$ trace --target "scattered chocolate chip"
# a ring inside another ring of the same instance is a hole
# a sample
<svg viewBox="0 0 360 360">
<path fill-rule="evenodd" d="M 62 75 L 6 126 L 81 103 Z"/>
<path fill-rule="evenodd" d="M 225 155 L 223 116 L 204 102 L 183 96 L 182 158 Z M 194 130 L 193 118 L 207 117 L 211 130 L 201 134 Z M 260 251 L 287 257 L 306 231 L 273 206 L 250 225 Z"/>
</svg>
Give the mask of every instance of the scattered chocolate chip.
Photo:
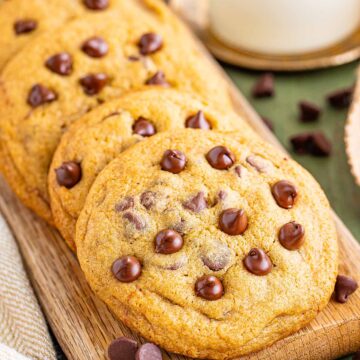
<svg viewBox="0 0 360 360">
<path fill-rule="evenodd" d="M 161 231 L 156 235 L 155 240 L 155 251 L 156 253 L 167 254 L 172 254 L 178 252 L 183 246 L 183 239 L 181 235 L 177 232 L 173 230 L 169 229 L 166 229 Z"/>
<path fill-rule="evenodd" d="M 144 343 L 139 349 L 136 354 L 135 360 L 162 360 L 162 356 L 161 351 L 157 346 L 151 343 Z"/>
<path fill-rule="evenodd" d="M 244 259 L 244 264 L 247 270 L 252 273 L 256 275 L 261 276 L 266 275 L 271 272 L 272 268 L 272 264 L 270 259 L 266 253 L 261 249 L 253 248 L 255 249 L 251 249 L 247 256 Z"/>
<path fill-rule="evenodd" d="M 69 189 L 73 187 L 80 181 L 82 176 L 82 172 L 80 164 L 72 161 L 68 161 L 70 162 L 64 162 L 59 168 L 55 169 L 56 177 L 57 181 L 60 186 L 63 186 Z"/>
<path fill-rule="evenodd" d="M 353 279 L 349 277 L 342 275 L 338 275 L 336 281 L 334 295 L 335 293 L 335 298 L 337 302 L 342 303 L 346 303 L 348 299 L 349 296 L 357 290 L 358 286 L 357 282 Z"/>
<path fill-rule="evenodd" d="M 258 80 L 254 86 L 252 90 L 252 96 L 256 98 L 271 97 L 273 96 L 275 91 L 274 88 L 274 78 L 273 74 L 269 73 L 264 73 Z"/>
<path fill-rule="evenodd" d="M 17 35 L 26 34 L 36 30 L 37 26 L 37 21 L 32 19 L 21 19 L 23 20 L 19 20 L 14 23 L 14 30 Z"/>
<path fill-rule="evenodd" d="M 187 201 L 183 203 L 183 207 L 196 213 L 198 213 L 207 208 L 208 206 L 206 199 L 203 192 L 199 192 L 198 194 Z"/>
<path fill-rule="evenodd" d="M 297 190 L 295 186 L 290 182 L 286 180 L 281 180 L 274 184 L 271 189 L 272 193 L 273 196 L 278 205 L 283 208 L 288 209 L 292 208 L 295 202 L 297 195 Z"/>
<path fill-rule="evenodd" d="M 211 125 L 209 121 L 206 119 L 204 114 L 203 111 L 199 111 L 194 115 L 189 116 L 186 120 L 185 125 L 186 128 L 203 129 L 207 130 L 211 129 Z"/>
<path fill-rule="evenodd" d="M 115 207 L 115 211 L 120 212 L 122 212 L 134 207 L 134 198 L 129 196 L 126 196 L 121 202 L 116 204 Z"/>
<path fill-rule="evenodd" d="M 108 45 L 103 38 L 95 36 L 90 38 L 83 43 L 81 48 L 83 52 L 87 54 L 89 56 L 95 58 L 100 58 L 104 56 L 108 53 L 109 48 Z"/>
<path fill-rule="evenodd" d="M 139 261 L 136 257 L 132 256 L 123 256 L 113 262 L 112 267 L 112 273 L 119 281 L 124 282 L 132 282 L 139 278 L 141 274 L 141 265 Z"/>
<path fill-rule="evenodd" d="M 80 82 L 81 87 L 82 86 L 85 93 L 86 94 L 91 96 L 97 94 L 104 88 L 108 81 L 108 77 L 106 74 L 102 73 L 98 73 L 96 74 L 90 74 L 81 78 L 79 82 Z"/>
<path fill-rule="evenodd" d="M 242 168 L 239 164 L 238 166 L 236 166 L 234 170 L 237 175 L 237 176 L 241 178 L 242 172 Z"/>
<path fill-rule="evenodd" d="M 73 69 L 73 61 L 71 55 L 68 53 L 64 52 L 62 53 L 56 54 L 52 56 L 47 60 L 45 64 L 48 69 L 57 74 L 67 76 L 65 75 L 70 75 Z"/>
<path fill-rule="evenodd" d="M 213 168 L 221 170 L 224 170 L 229 168 L 233 165 L 235 161 L 235 157 L 233 153 L 227 148 L 223 146 L 217 146 L 213 148 L 206 154 L 206 158 L 208 162 Z"/>
<path fill-rule="evenodd" d="M 211 301 L 220 299 L 223 295 L 224 293 L 224 289 L 222 283 L 217 277 L 210 275 L 205 275 L 200 278 L 196 281 L 195 288 L 195 294 L 198 296 Z"/>
<path fill-rule="evenodd" d="M 350 106 L 352 100 L 354 88 L 352 87 L 351 87 L 343 89 L 337 90 L 327 95 L 327 100 L 330 105 L 335 108 L 340 109 L 346 108 Z"/>
<path fill-rule="evenodd" d="M 300 113 L 299 119 L 303 122 L 312 122 L 318 120 L 321 114 L 321 110 L 319 106 L 308 101 L 300 101 L 298 105 Z"/>
<path fill-rule="evenodd" d="M 143 35 L 142 35 L 138 44 L 140 51 L 141 55 L 147 55 L 152 54 L 156 52 L 161 49 L 163 45 L 163 41 L 161 36 L 159 34 L 153 33 L 147 33 Z"/>
<path fill-rule="evenodd" d="M 282 246 L 289 250 L 296 250 L 300 248 L 303 244 L 305 239 L 304 237 L 305 231 L 302 225 L 293 221 L 286 224 L 281 227 L 278 236 L 279 240 Z"/>
<path fill-rule="evenodd" d="M 84 5 L 85 3 L 86 7 L 92 10 L 102 10 L 106 9 L 109 5 L 109 0 L 84 0 Z"/>
<path fill-rule="evenodd" d="M 148 210 L 152 208 L 152 207 L 155 203 L 156 194 L 154 192 L 150 191 L 146 191 L 140 195 L 140 203 Z"/>
<path fill-rule="evenodd" d="M 253 167 L 260 173 L 266 173 L 270 171 L 271 167 L 272 164 L 268 161 L 259 156 L 255 155 L 251 155 L 246 158 L 247 163 L 251 165 Z"/>
<path fill-rule="evenodd" d="M 108 354 L 109 360 L 135 360 L 135 356 L 138 348 L 138 345 L 136 341 L 132 339 L 124 337 L 119 338 L 112 341 L 108 348 Z"/>
<path fill-rule="evenodd" d="M 272 131 L 274 131 L 274 126 L 272 121 L 267 117 L 261 116 L 261 118 L 265 125 Z"/>
<path fill-rule="evenodd" d="M 331 143 L 322 132 L 314 132 L 312 133 L 306 133 L 295 135 L 290 138 L 291 143 L 295 152 L 299 154 L 311 154 L 315 156 L 330 156 L 332 147 Z"/>
<path fill-rule="evenodd" d="M 201 250 L 202 254 L 201 259 L 205 266 L 207 266 L 210 270 L 215 271 L 219 271 L 225 268 L 230 262 L 231 252 L 227 245 L 221 242 L 217 241 L 212 241 L 214 242 L 209 242 L 204 245 Z"/>
<path fill-rule="evenodd" d="M 142 117 L 139 117 L 134 123 L 132 128 L 134 133 L 144 137 L 149 137 L 155 134 L 156 132 L 156 130 L 154 126 L 151 122 L 146 119 Z"/>
<path fill-rule="evenodd" d="M 167 87 L 171 86 L 170 85 L 167 81 L 164 72 L 160 71 L 158 71 L 151 77 L 147 80 L 145 84 L 148 85 L 157 85 Z"/>
<path fill-rule="evenodd" d="M 309 133 L 303 133 L 301 134 L 295 135 L 290 138 L 290 141 L 292 145 L 294 151 L 298 154 L 305 154 L 309 153 L 309 144 L 311 141 L 311 134 Z"/>
<path fill-rule="evenodd" d="M 184 170 L 186 163 L 186 158 L 184 154 L 180 151 L 176 150 L 166 150 L 163 156 L 160 165 L 161 163 L 161 169 L 167 171 L 168 171 L 174 174 L 177 174 Z"/>
<path fill-rule="evenodd" d="M 135 226 L 136 230 L 141 230 L 145 229 L 146 225 L 145 221 L 138 215 L 132 212 L 127 212 L 123 214 L 123 218 L 127 220 L 132 224 Z"/>
<path fill-rule="evenodd" d="M 48 103 L 52 102 L 57 99 L 57 94 L 53 91 L 46 87 L 40 84 L 35 84 L 31 89 L 29 93 L 27 101 L 29 105 L 30 105 L 34 108 L 35 108 L 46 103 Z"/>
<path fill-rule="evenodd" d="M 247 228 L 248 224 L 248 219 L 246 214 L 244 210 L 231 208 L 225 210 L 220 214 L 219 221 L 219 226 L 222 231 L 227 234 L 232 236 L 239 235 L 243 234 Z"/>
</svg>

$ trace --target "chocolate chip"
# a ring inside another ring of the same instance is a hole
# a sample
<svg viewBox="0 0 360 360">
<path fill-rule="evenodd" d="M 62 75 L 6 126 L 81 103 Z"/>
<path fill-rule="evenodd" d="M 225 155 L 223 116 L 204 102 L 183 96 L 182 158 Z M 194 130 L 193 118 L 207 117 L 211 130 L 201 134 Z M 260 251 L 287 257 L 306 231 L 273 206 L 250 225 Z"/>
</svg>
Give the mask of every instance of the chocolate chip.
<svg viewBox="0 0 360 360">
<path fill-rule="evenodd" d="M 311 141 L 311 134 L 309 133 L 303 133 L 301 134 L 295 135 L 290 138 L 290 141 L 292 145 L 294 151 L 298 154 L 305 154 L 309 153 L 309 144 Z"/>
<path fill-rule="evenodd" d="M 267 117 L 261 116 L 261 118 L 265 125 L 272 131 L 274 131 L 274 126 L 272 121 Z"/>
<path fill-rule="evenodd" d="M 132 339 L 124 337 L 121 337 L 117 339 L 112 341 L 108 348 L 108 354 L 109 360 L 135 360 L 135 356 L 138 348 L 138 345 L 136 341 Z"/>
<path fill-rule="evenodd" d="M 21 19 L 23 20 L 19 20 L 14 23 L 14 30 L 17 35 L 30 33 L 31 32 L 37 29 L 37 22 L 36 20 L 28 19 Z"/>
<path fill-rule="evenodd" d="M 203 246 L 201 250 L 202 254 L 201 259 L 205 266 L 207 266 L 210 270 L 215 271 L 219 271 L 225 268 L 228 264 L 230 262 L 231 252 L 227 245 L 218 241 L 210 241 Z"/>
<path fill-rule="evenodd" d="M 256 275 L 261 276 L 266 275 L 271 272 L 272 268 L 272 264 L 270 259 L 266 253 L 261 249 L 253 248 L 255 249 L 251 249 L 247 256 L 244 259 L 244 265 L 248 271 Z"/>
<path fill-rule="evenodd" d="M 241 178 L 242 172 L 242 168 L 239 164 L 238 166 L 236 166 L 234 170 L 237 175 L 237 176 Z"/>
<path fill-rule="evenodd" d="M 138 44 L 138 45 L 140 49 L 140 53 L 143 55 L 147 55 L 152 54 L 156 52 L 162 48 L 163 44 L 163 42 L 162 38 L 159 34 L 153 33 L 147 33 L 143 35 L 142 35 Z"/>
<path fill-rule="evenodd" d="M 132 282 L 139 278 L 141 274 L 141 265 L 139 261 L 136 257 L 132 256 L 123 256 L 113 262 L 112 267 L 112 273 L 119 281 L 124 282 Z"/>
<path fill-rule="evenodd" d="M 189 116 L 186 120 L 185 124 L 186 128 L 202 129 L 207 130 L 211 129 L 211 125 L 209 121 L 206 119 L 204 114 L 203 111 L 199 111 L 194 115 Z"/>
<path fill-rule="evenodd" d="M 297 190 L 295 186 L 290 182 L 285 180 L 281 180 L 274 184 L 271 189 L 272 193 L 273 196 L 278 205 L 283 208 L 288 209 L 292 208 L 295 202 L 297 195 Z"/>
<path fill-rule="evenodd" d="M 108 77 L 106 74 L 102 73 L 98 73 L 96 74 L 90 74 L 80 79 L 80 84 L 83 88 L 85 94 L 92 96 L 97 94 L 104 88 L 108 81 Z"/>
<path fill-rule="evenodd" d="M 109 49 L 108 45 L 103 38 L 95 36 L 95 37 L 90 38 L 84 42 L 81 48 L 83 52 L 87 54 L 89 56 L 95 58 L 100 58 L 104 56 L 108 53 L 108 49 Z"/>
<path fill-rule="evenodd" d="M 335 293 L 334 291 L 336 301 L 340 303 L 346 303 L 348 299 L 349 296 L 357 290 L 358 286 L 357 282 L 353 279 L 349 277 L 342 275 L 338 275 L 336 280 L 335 289 Z"/>
<path fill-rule="evenodd" d="M 295 135 L 290 138 L 291 143 L 295 152 L 299 154 L 311 154 L 315 156 L 328 156 L 331 154 L 331 150 L 332 146 L 330 142 L 322 132 L 314 132 L 312 133 L 306 133 Z"/>
<path fill-rule="evenodd" d="M 120 212 L 122 212 L 134 207 L 134 198 L 129 196 L 126 196 L 121 202 L 116 204 L 115 207 L 115 211 Z"/>
<path fill-rule="evenodd" d="M 317 105 L 312 103 L 308 101 L 300 101 L 298 105 L 300 113 L 299 119 L 303 122 L 311 122 L 315 121 L 319 118 L 321 113 L 321 109 Z"/>
<path fill-rule="evenodd" d="M 208 206 L 206 199 L 203 192 L 199 192 L 198 194 L 184 203 L 183 202 L 183 207 L 196 213 L 198 213 L 207 208 Z"/>
<path fill-rule="evenodd" d="M 274 78 L 273 74 L 269 73 L 264 73 L 258 80 L 254 86 L 252 92 L 253 97 L 258 98 L 268 97 L 272 97 L 273 96 L 275 91 L 274 88 Z"/>
<path fill-rule="evenodd" d="M 147 80 L 145 84 L 148 85 L 157 85 L 167 87 L 168 87 L 171 85 L 167 82 L 165 74 L 161 71 L 158 71 L 151 77 Z"/>
<path fill-rule="evenodd" d="M 296 250 L 300 248 L 303 244 L 305 239 L 304 238 L 305 231 L 302 225 L 293 221 L 286 224 L 281 227 L 278 236 L 279 240 L 282 246 L 289 250 Z"/>
<path fill-rule="evenodd" d="M 138 215 L 132 212 L 127 212 L 123 214 L 123 218 L 127 220 L 132 224 L 135 226 L 136 230 L 141 230 L 145 229 L 146 225 L 145 221 Z"/>
<path fill-rule="evenodd" d="M 155 199 L 156 195 L 154 192 L 150 191 L 145 191 L 147 192 L 142 193 L 140 197 L 140 202 L 147 210 L 151 209 L 155 202 Z"/>
<path fill-rule="evenodd" d="M 161 169 L 167 171 L 168 171 L 174 174 L 177 174 L 184 170 L 186 163 L 186 158 L 184 154 L 180 151 L 176 150 L 166 150 L 163 156 L 160 165 L 161 163 Z"/>
<path fill-rule="evenodd" d="M 246 158 L 247 163 L 248 163 L 253 167 L 260 173 L 266 173 L 270 171 L 271 167 L 271 163 L 268 161 L 259 156 L 255 155 L 251 155 Z"/>
<path fill-rule="evenodd" d="M 183 239 L 181 235 L 177 232 L 173 230 L 169 229 L 166 229 L 161 231 L 156 235 L 155 240 L 155 251 L 156 253 L 167 254 L 172 254 L 178 252 L 183 246 Z"/>
<path fill-rule="evenodd" d="M 92 10 L 102 10 L 106 9 L 109 5 L 109 0 L 84 0 L 84 5 L 85 3 L 86 7 Z"/>
<path fill-rule="evenodd" d="M 340 109 L 346 108 L 350 106 L 352 100 L 354 88 L 352 87 L 348 87 L 350 88 L 341 89 L 333 92 L 327 95 L 327 100 L 330 105 L 335 108 Z"/>
<path fill-rule="evenodd" d="M 69 189 L 73 187 L 80 181 L 82 176 L 82 172 L 80 164 L 72 161 L 68 161 L 70 162 L 64 162 L 59 168 L 55 169 L 57 182 L 61 186 L 63 186 Z"/>
<path fill-rule="evenodd" d="M 156 132 L 156 130 L 154 126 L 151 122 L 146 119 L 142 117 L 139 117 L 134 123 L 132 128 L 134 133 L 144 137 L 149 137 L 155 134 Z"/>
<path fill-rule="evenodd" d="M 61 75 L 70 75 L 73 69 L 73 63 L 71 55 L 68 53 L 64 52 L 52 56 L 47 60 L 45 64 L 47 68 L 53 72 L 58 74 Z"/>
<path fill-rule="evenodd" d="M 200 278 L 196 281 L 195 288 L 195 294 L 198 296 L 211 301 L 220 299 L 223 295 L 224 293 L 224 289 L 222 283 L 217 277 L 210 275 L 205 275 Z"/>
<path fill-rule="evenodd" d="M 220 214 L 219 221 L 219 226 L 222 231 L 227 234 L 232 236 L 239 235 L 243 234 L 247 228 L 248 224 L 248 219 L 246 214 L 244 210 L 231 208 L 225 210 Z"/>
<path fill-rule="evenodd" d="M 139 349 L 136 354 L 135 360 L 162 360 L 162 356 L 161 351 L 157 346 L 151 343 L 144 343 Z"/>
<path fill-rule="evenodd" d="M 217 146 L 213 148 L 206 154 L 206 158 L 209 163 L 212 167 L 216 169 L 223 170 L 230 168 L 234 163 L 235 161 L 235 157 L 233 153 L 227 148 L 223 146 Z"/>
<path fill-rule="evenodd" d="M 28 104 L 35 108 L 46 103 L 49 103 L 56 100 L 57 98 L 57 94 L 53 91 L 46 87 L 40 84 L 35 84 L 31 89 L 28 96 L 27 100 Z"/>
</svg>

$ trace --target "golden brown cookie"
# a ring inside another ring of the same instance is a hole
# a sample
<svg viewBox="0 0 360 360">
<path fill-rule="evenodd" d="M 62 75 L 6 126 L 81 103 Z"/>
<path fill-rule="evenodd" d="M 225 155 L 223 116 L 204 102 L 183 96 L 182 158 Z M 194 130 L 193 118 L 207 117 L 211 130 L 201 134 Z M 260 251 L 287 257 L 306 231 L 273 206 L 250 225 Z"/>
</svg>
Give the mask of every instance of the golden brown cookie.
<svg viewBox="0 0 360 360">
<path fill-rule="evenodd" d="M 102 171 L 93 184 L 77 224 L 76 243 L 80 264 L 92 288 L 123 322 L 147 338 L 168 350 L 193 357 L 221 359 L 244 355 L 262 348 L 296 331 L 314 318 L 327 303 L 334 288 L 338 262 L 337 237 L 326 198 L 316 181 L 300 166 L 261 141 L 238 133 L 226 134 L 213 131 L 186 129 L 170 133 L 160 133 L 125 150 Z"/>
<path fill-rule="evenodd" d="M 70 124 L 87 112 L 106 101 L 118 97 L 129 90 L 150 86 L 171 87 L 194 92 L 208 103 L 215 103 L 224 108 L 231 106 L 225 83 L 204 57 L 186 30 L 160 1 L 153 0 L 133 1 L 121 1 L 121 5 L 116 10 L 105 13 L 101 17 L 98 13 L 84 16 L 67 24 L 53 32 L 48 32 L 38 37 L 20 52 L 8 63 L 0 77 L 0 133 L 3 150 L 3 168 L 8 181 L 22 201 L 46 220 L 51 221 L 51 217 L 47 188 L 47 174 L 53 153 L 62 135 Z"/>
<path fill-rule="evenodd" d="M 175 131 L 186 127 L 230 131 L 236 129 L 253 136 L 252 132 L 239 116 L 230 112 L 224 113 L 214 110 L 203 101 L 195 98 L 193 94 L 189 94 L 172 89 L 154 89 L 134 92 L 100 106 L 75 122 L 63 136 L 55 154 L 49 172 L 49 191 L 55 224 L 71 248 L 75 250 L 74 238 L 76 221 L 85 202 L 86 197 L 93 182 L 100 171 L 121 152 L 133 144 L 162 131 L 170 130 Z"/>
</svg>

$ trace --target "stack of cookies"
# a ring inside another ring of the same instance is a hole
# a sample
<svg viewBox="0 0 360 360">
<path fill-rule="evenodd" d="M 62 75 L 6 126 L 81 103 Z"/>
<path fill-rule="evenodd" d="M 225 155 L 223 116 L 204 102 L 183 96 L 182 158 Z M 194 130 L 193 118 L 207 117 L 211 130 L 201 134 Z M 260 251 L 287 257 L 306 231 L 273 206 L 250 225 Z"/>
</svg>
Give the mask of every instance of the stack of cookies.
<svg viewBox="0 0 360 360">
<path fill-rule="evenodd" d="M 316 181 L 296 163 L 262 141 L 233 110 L 226 84 L 204 56 L 188 31 L 160 0 L 13 0 L 0 3 L 0 22 L 2 30 L 0 41 L 0 135 L 1 171 L 20 199 L 47 222 L 57 227 L 72 250 L 76 252 L 82 269 L 93 290 L 123 322 L 146 338 L 170 351 L 194 357 L 220 359 L 243 355 L 258 350 L 303 327 L 327 304 L 334 287 L 337 271 L 337 239 L 327 200 Z"/>
</svg>

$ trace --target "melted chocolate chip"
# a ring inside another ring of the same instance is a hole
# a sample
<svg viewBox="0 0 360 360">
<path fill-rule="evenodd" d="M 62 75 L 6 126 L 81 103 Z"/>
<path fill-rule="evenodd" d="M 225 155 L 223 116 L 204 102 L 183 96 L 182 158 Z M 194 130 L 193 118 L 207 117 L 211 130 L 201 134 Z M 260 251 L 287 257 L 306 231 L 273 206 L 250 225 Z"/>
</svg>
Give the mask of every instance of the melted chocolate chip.
<svg viewBox="0 0 360 360">
<path fill-rule="evenodd" d="M 198 194 L 184 203 L 183 202 L 183 207 L 196 213 L 198 213 L 207 208 L 208 206 L 206 199 L 203 192 L 199 192 Z"/>
<path fill-rule="evenodd" d="M 109 5 L 109 0 L 84 0 L 84 3 L 86 7 L 92 10 L 102 10 L 106 9 Z"/>
<path fill-rule="evenodd" d="M 134 123 L 132 128 L 134 133 L 144 137 L 149 137 L 155 134 L 156 132 L 156 130 L 154 126 L 151 122 L 146 119 L 142 117 L 139 117 Z"/>
<path fill-rule="evenodd" d="M 168 87 L 171 85 L 167 82 L 165 74 L 161 71 L 157 71 L 152 77 L 147 80 L 145 84 L 148 85 L 157 85 L 167 87 Z"/>
<path fill-rule="evenodd" d="M 206 119 L 204 114 L 203 111 L 199 111 L 194 115 L 189 116 L 186 120 L 185 124 L 186 128 L 188 128 L 201 129 L 208 130 L 212 128 L 210 122 Z"/>
<path fill-rule="evenodd" d="M 353 87 L 349 87 L 349 88 L 342 89 L 335 91 L 331 93 L 327 96 L 327 100 L 330 105 L 335 108 L 340 109 L 346 108 L 350 106 L 352 100 L 354 88 Z"/>
<path fill-rule="evenodd" d="M 183 239 L 181 235 L 175 231 L 170 229 L 166 229 L 161 231 L 156 235 L 155 240 L 155 251 L 156 253 L 167 254 L 172 254 L 178 252 L 183 246 Z"/>
<path fill-rule="evenodd" d="M 224 293 L 224 289 L 222 283 L 217 277 L 209 275 L 205 275 L 197 280 L 195 286 L 195 294 L 200 297 L 207 300 L 211 300 L 211 301 L 220 299 L 223 295 Z"/>
<path fill-rule="evenodd" d="M 68 161 L 70 162 L 64 162 L 59 168 L 55 169 L 56 177 L 57 181 L 60 186 L 63 186 L 69 189 L 73 187 L 81 180 L 82 174 L 81 168 L 80 164 L 72 161 Z"/>
<path fill-rule="evenodd" d="M 297 190 L 295 186 L 290 182 L 285 180 L 281 180 L 274 184 L 271 189 L 272 193 L 273 196 L 278 205 L 283 208 L 288 209 L 292 208 L 295 202 L 297 195 Z"/>
<path fill-rule="evenodd" d="M 235 157 L 233 153 L 227 148 L 223 146 L 217 146 L 213 148 L 206 154 L 206 158 L 208 162 L 213 168 L 221 170 L 224 170 L 229 168 L 233 165 L 235 161 Z"/>
<path fill-rule="evenodd" d="M 122 212 L 134 207 L 134 198 L 129 196 L 126 196 L 121 202 L 116 204 L 115 207 L 115 211 L 120 212 Z"/>
<path fill-rule="evenodd" d="M 264 73 L 258 80 L 254 86 L 252 92 L 253 97 L 258 98 L 268 97 L 272 97 L 273 96 L 275 92 L 274 87 L 274 78 L 273 74 L 269 73 Z"/>
<path fill-rule="evenodd" d="M 152 208 L 155 203 L 156 193 L 155 193 L 151 191 L 147 191 L 143 193 L 142 193 L 140 197 L 140 203 L 148 210 Z"/>
<path fill-rule="evenodd" d="M 248 224 L 248 219 L 246 214 L 244 210 L 231 208 L 232 209 L 227 209 L 223 211 L 220 215 L 219 220 L 219 226 L 222 231 L 227 234 L 232 236 L 239 235 L 243 234 L 247 228 Z"/>
<path fill-rule="evenodd" d="M 37 22 L 36 20 L 28 19 L 22 19 L 24 20 L 19 20 L 14 23 L 14 30 L 17 35 L 26 34 L 36 30 L 37 26 Z"/>
<path fill-rule="evenodd" d="M 106 55 L 107 54 L 109 49 L 108 45 L 103 38 L 95 36 L 95 37 L 90 38 L 84 42 L 81 48 L 84 53 L 85 53 L 89 56 L 95 58 L 100 58 Z"/>
<path fill-rule="evenodd" d="M 305 239 L 304 238 L 305 231 L 302 225 L 297 223 L 293 221 L 286 224 L 281 227 L 278 237 L 280 242 L 282 246 L 289 250 L 296 250 L 300 248 L 303 244 Z"/>
<path fill-rule="evenodd" d="M 112 273 L 119 281 L 124 282 L 132 282 L 139 278 L 141 274 L 141 265 L 139 261 L 136 257 L 132 256 L 124 256 L 114 261 L 112 265 Z"/>
<path fill-rule="evenodd" d="M 144 343 L 139 349 L 136 354 L 135 360 L 162 360 L 162 356 L 161 351 L 157 346 L 151 343 Z"/>
<path fill-rule="evenodd" d="M 83 88 L 85 94 L 90 95 L 90 96 L 98 94 L 105 86 L 108 82 L 108 77 L 106 74 L 102 73 L 99 73 L 95 74 L 90 74 L 84 77 L 83 77 L 79 80 L 80 84 Z"/>
<path fill-rule="evenodd" d="M 143 35 L 142 35 L 138 44 L 140 51 L 141 55 L 147 55 L 152 54 L 156 52 L 161 49 L 163 45 L 163 41 L 161 36 L 159 34 L 153 33 L 147 33 Z"/>
<path fill-rule="evenodd" d="M 301 122 L 312 122 L 318 120 L 320 116 L 321 112 L 321 111 L 320 107 L 310 102 L 306 101 L 302 101 L 298 103 L 300 114 L 299 118 Z"/>
<path fill-rule="evenodd" d="M 335 293 L 334 291 L 336 301 L 340 303 L 346 303 L 348 299 L 349 296 L 357 290 L 358 286 L 357 282 L 353 279 L 349 277 L 342 275 L 338 275 L 336 280 L 335 289 Z"/>
<path fill-rule="evenodd" d="M 206 244 L 202 247 L 201 252 L 202 252 L 201 259 L 205 266 L 207 266 L 210 270 L 215 271 L 219 271 L 225 268 L 229 264 L 231 256 L 231 252 L 227 245 L 218 241 L 214 241 Z"/>
<path fill-rule="evenodd" d="M 141 230 L 145 229 L 146 225 L 146 224 L 142 217 L 132 212 L 127 212 L 123 214 L 123 218 L 130 222 L 130 223 L 134 225 L 136 230 Z"/>
<path fill-rule="evenodd" d="M 73 69 L 73 61 L 71 55 L 68 53 L 64 52 L 52 56 L 47 60 L 45 64 L 48 69 L 57 74 L 67 76 L 65 75 L 70 75 Z"/>
<path fill-rule="evenodd" d="M 46 87 L 40 84 L 35 84 L 31 89 L 29 93 L 27 101 L 29 105 L 30 105 L 34 108 L 35 108 L 46 103 L 54 102 L 57 98 L 57 94 L 53 91 Z"/>
<path fill-rule="evenodd" d="M 176 150 L 166 150 L 161 161 L 161 169 L 167 171 L 168 171 L 174 174 L 177 174 L 184 170 L 186 163 L 186 158 L 184 154 L 180 151 Z"/>
<path fill-rule="evenodd" d="M 266 253 L 261 249 L 259 249 L 253 248 L 255 249 L 251 249 L 247 256 L 244 259 L 244 264 L 247 270 L 252 273 L 256 275 L 261 276 L 266 275 L 271 272 L 272 268 L 272 264 L 270 259 Z"/>
<path fill-rule="evenodd" d="M 108 352 L 109 360 L 135 360 L 136 353 L 138 348 L 138 345 L 136 341 L 132 339 L 124 337 L 119 338 L 112 341 L 108 348 Z"/>
</svg>

